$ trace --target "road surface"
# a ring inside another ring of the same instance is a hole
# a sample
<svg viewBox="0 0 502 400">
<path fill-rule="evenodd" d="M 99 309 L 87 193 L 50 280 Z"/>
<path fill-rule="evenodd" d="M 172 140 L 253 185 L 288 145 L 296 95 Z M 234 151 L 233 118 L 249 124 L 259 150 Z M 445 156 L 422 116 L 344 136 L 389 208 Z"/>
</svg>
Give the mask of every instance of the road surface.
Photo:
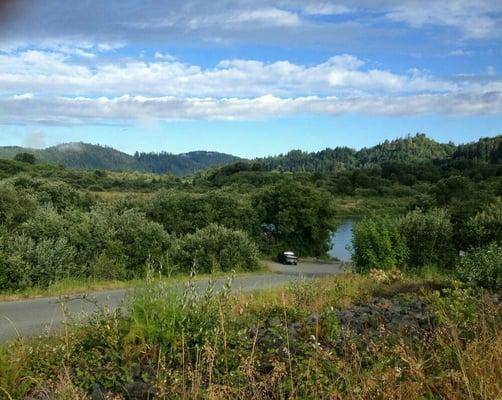
<svg viewBox="0 0 502 400">
<path fill-rule="evenodd" d="M 5 302 L 0 302 L 0 342 L 19 336 L 30 336 L 45 333 L 53 333 L 59 331 L 63 323 L 69 314 L 73 318 L 81 318 L 87 316 L 99 307 L 107 306 L 111 309 L 122 306 L 130 290 L 121 289 L 81 295 L 70 296 L 65 298 L 51 297 Z M 342 270 L 342 265 L 334 263 L 301 263 L 296 266 L 286 266 L 268 261 L 267 266 L 271 272 L 258 275 L 247 275 L 235 277 L 232 286 L 233 291 L 251 291 L 282 286 L 302 276 L 308 278 L 339 274 Z M 221 288 L 227 280 L 223 277 L 214 281 L 216 289 Z M 209 280 L 201 280 L 196 282 L 196 286 L 202 290 L 207 286 Z M 173 285 L 173 290 L 179 290 L 179 285 Z"/>
</svg>

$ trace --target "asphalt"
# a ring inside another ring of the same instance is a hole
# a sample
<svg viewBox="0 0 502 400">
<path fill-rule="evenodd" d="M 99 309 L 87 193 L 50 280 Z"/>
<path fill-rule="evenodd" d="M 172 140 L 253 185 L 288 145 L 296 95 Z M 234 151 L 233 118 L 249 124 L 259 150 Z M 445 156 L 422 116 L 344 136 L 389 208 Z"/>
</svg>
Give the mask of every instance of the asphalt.
<svg viewBox="0 0 502 400">
<path fill-rule="evenodd" d="M 39 298 L 18 301 L 0 302 L 0 343 L 13 338 L 57 333 L 61 331 L 64 322 L 70 319 L 75 320 L 80 320 L 105 307 L 115 309 L 124 305 L 133 290 L 120 289 L 72 296 Z M 235 277 L 232 283 L 232 291 L 237 292 L 279 287 L 298 279 L 320 277 L 330 275 L 335 275 L 343 271 L 343 265 L 339 263 L 304 262 L 294 266 L 286 266 L 268 261 L 267 265 L 270 272 L 258 275 L 245 275 Z M 215 291 L 221 289 L 228 280 L 226 277 L 214 280 Z M 208 280 L 199 280 L 194 283 L 199 290 L 203 290 L 208 284 Z M 174 291 L 179 290 L 180 284 L 169 287 Z"/>
</svg>

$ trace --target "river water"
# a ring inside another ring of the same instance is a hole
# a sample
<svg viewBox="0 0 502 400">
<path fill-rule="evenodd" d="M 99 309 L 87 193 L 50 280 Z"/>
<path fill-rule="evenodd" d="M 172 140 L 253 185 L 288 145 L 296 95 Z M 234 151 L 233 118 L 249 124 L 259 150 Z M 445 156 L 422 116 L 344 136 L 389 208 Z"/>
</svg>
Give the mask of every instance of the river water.
<svg viewBox="0 0 502 400">
<path fill-rule="evenodd" d="M 333 234 L 331 242 L 332 247 L 328 253 L 331 256 L 343 261 L 347 262 L 351 261 L 352 254 L 350 249 L 348 249 L 352 244 L 352 232 L 354 221 L 352 220 L 344 220 L 339 226 L 335 233 Z"/>
</svg>

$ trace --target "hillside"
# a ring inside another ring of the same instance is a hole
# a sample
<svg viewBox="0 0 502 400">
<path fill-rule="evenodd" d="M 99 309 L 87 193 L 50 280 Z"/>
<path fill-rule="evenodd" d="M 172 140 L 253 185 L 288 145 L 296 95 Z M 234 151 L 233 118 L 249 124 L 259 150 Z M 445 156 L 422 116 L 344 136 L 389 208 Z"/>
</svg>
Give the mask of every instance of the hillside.
<svg viewBox="0 0 502 400">
<path fill-rule="evenodd" d="M 476 142 L 458 145 L 451 143 L 439 143 L 423 134 L 415 135 L 384 142 L 375 146 L 357 150 L 346 147 L 328 148 L 318 152 L 306 152 L 299 150 L 294 150 L 285 154 L 252 160 L 254 167 L 267 171 L 316 172 L 326 173 L 351 168 L 379 166 L 386 162 L 417 163 L 438 160 L 466 160 L 479 161 L 495 164 L 502 162 L 502 135 L 491 138 L 483 138 Z M 98 169 L 150 172 L 160 174 L 172 174 L 176 176 L 186 176 L 213 167 L 219 167 L 245 160 L 231 155 L 217 152 L 197 151 L 179 154 L 174 154 L 166 152 L 152 153 L 137 152 L 132 156 L 109 147 L 82 143 L 69 143 L 42 149 L 28 149 L 20 147 L 0 147 L 0 158 L 11 159 L 18 153 L 27 152 L 34 154 L 39 163 L 44 163 L 62 165 L 66 167 L 91 170 Z M 247 168 L 241 165 L 238 169 Z"/>
<path fill-rule="evenodd" d="M 168 173 L 178 176 L 185 176 L 210 167 L 215 167 L 237 161 L 240 159 L 223 153 L 199 151 L 180 154 L 162 153 L 137 153 L 133 156 L 119 151 L 110 147 L 83 143 L 67 143 L 43 149 L 31 149 L 19 147 L 0 147 L 0 158 L 11 159 L 17 154 L 23 152 L 34 154 L 38 162 L 62 165 L 69 168 L 87 169 L 92 170 L 96 169 L 111 170 L 131 170 L 160 173 Z"/>
<path fill-rule="evenodd" d="M 375 146 L 362 149 L 358 151 L 345 147 L 338 147 L 310 153 L 295 150 L 285 154 L 256 160 L 267 170 L 298 171 L 331 172 L 339 168 L 360 167 L 379 165 L 388 161 L 411 162 L 421 162 L 447 158 L 451 156 L 457 147 L 451 143 L 445 144 L 439 143 L 429 138 L 424 134 L 417 135 L 384 142 Z"/>
</svg>

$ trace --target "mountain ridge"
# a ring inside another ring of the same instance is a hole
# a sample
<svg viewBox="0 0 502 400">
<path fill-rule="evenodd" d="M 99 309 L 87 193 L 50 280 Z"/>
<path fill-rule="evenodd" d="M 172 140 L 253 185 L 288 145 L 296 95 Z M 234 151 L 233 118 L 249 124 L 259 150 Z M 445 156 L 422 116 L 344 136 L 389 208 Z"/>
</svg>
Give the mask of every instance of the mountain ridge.
<svg viewBox="0 0 502 400">
<path fill-rule="evenodd" d="M 210 167 L 217 167 L 225 164 L 242 160 L 241 158 L 228 154 L 211 151 L 197 151 L 175 154 L 166 152 L 154 153 L 136 153 L 131 155 L 109 146 L 79 142 L 71 142 L 59 144 L 42 149 L 27 148 L 19 146 L 6 146 L 0 147 L 0 158 L 13 159 L 17 153 L 29 153 L 34 155 L 39 163 L 59 164 L 69 168 L 85 169 L 90 170 L 97 169 L 134 171 L 163 173 L 170 173 L 177 176 L 188 175 Z"/>
<path fill-rule="evenodd" d="M 137 152 L 133 155 L 128 154 L 107 146 L 77 142 L 63 143 L 43 149 L 32 149 L 19 146 L 8 146 L 0 147 L 0 158 L 14 158 L 17 153 L 27 152 L 35 155 L 37 162 L 62 165 L 66 167 L 91 170 L 96 169 L 136 171 L 163 174 L 169 173 L 178 176 L 190 175 L 209 168 L 216 168 L 239 162 L 257 165 L 264 170 L 290 171 L 333 172 L 342 168 L 369 167 L 381 165 L 387 162 L 425 162 L 450 159 L 457 160 L 469 159 L 492 163 L 502 163 L 502 135 L 491 137 L 481 138 L 477 141 L 456 145 L 451 142 L 442 144 L 420 133 L 413 136 L 409 135 L 392 140 L 388 140 L 371 147 L 365 147 L 358 150 L 347 147 L 327 148 L 317 152 L 306 152 L 299 150 L 293 150 L 283 154 L 249 160 L 232 155 L 213 151 L 194 151 L 177 154 L 166 152 Z"/>
</svg>

